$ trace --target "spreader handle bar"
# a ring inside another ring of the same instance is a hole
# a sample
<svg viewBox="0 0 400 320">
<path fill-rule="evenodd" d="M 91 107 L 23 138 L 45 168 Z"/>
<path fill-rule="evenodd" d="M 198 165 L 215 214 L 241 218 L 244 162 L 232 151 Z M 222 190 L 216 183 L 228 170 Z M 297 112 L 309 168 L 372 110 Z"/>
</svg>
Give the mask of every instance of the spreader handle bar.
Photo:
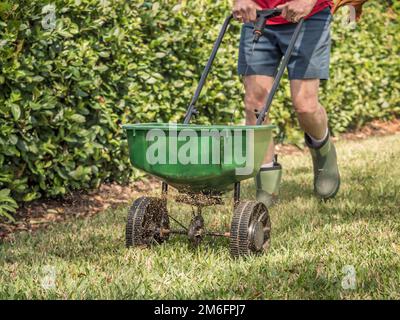
<svg viewBox="0 0 400 320">
<path fill-rule="evenodd" d="M 193 114 L 197 113 L 195 106 L 205 83 L 207 77 L 210 71 L 212 65 L 221 43 L 223 39 L 229 25 L 233 17 L 231 13 L 225 20 L 217 39 L 215 43 L 210 57 L 201 76 L 200 80 L 194 95 L 191 101 L 184 119 L 184 124 L 188 124 L 190 121 Z"/>
<path fill-rule="evenodd" d="M 271 90 L 269 94 L 265 105 L 259 116 L 258 116 L 256 124 L 259 125 L 263 124 L 266 114 L 268 114 L 271 105 L 274 97 L 279 86 L 281 79 L 286 68 L 292 55 L 294 48 L 302 28 L 304 21 L 303 17 L 298 23 L 291 39 L 288 47 L 285 54 L 282 62 L 275 77 Z"/>
</svg>

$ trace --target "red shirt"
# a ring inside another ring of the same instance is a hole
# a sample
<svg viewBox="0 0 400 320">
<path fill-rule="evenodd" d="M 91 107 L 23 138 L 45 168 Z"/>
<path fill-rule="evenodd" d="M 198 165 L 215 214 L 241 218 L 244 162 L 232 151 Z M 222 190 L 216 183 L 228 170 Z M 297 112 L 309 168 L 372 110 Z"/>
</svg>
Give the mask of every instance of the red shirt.
<svg viewBox="0 0 400 320">
<path fill-rule="evenodd" d="M 277 6 L 294 0 L 252 0 L 255 2 L 264 9 L 268 9 L 273 8 Z M 328 7 L 332 7 L 332 0 L 317 0 L 316 4 L 311 12 L 307 17 L 309 17 L 320 11 Z M 274 24 L 284 24 L 291 23 L 279 15 L 278 17 L 270 18 L 272 19 L 268 20 L 267 24 L 271 25 Z"/>
</svg>

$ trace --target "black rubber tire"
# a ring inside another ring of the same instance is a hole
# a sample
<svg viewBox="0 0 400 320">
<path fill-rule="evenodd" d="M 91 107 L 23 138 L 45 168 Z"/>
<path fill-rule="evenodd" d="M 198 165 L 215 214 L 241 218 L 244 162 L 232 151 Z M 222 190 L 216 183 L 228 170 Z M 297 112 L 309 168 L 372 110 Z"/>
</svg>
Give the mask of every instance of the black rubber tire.
<svg viewBox="0 0 400 320">
<path fill-rule="evenodd" d="M 169 229 L 169 221 L 166 201 L 162 199 L 154 197 L 142 197 L 135 200 L 129 210 L 126 225 L 126 247 L 137 246 L 149 246 L 153 244 L 160 244 L 168 239 L 168 234 L 162 236 L 154 230 L 162 228 Z"/>
<path fill-rule="evenodd" d="M 230 251 L 232 256 L 236 258 L 253 254 L 259 254 L 268 250 L 270 242 L 271 223 L 267 207 L 263 203 L 255 201 L 245 201 L 237 204 L 235 208 L 233 217 L 232 219 L 230 235 Z M 256 247 L 254 245 L 254 241 L 251 237 L 250 229 L 253 223 L 261 221 L 262 231 L 262 246 Z"/>
</svg>

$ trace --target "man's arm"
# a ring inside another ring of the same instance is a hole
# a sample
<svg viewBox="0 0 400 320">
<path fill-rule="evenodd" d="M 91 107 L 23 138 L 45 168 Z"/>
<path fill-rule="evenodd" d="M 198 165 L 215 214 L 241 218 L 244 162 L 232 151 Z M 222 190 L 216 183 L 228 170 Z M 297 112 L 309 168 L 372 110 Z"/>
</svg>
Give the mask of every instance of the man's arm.
<svg viewBox="0 0 400 320">
<path fill-rule="evenodd" d="M 291 1 L 286 3 L 282 5 L 276 7 L 282 9 L 282 13 L 281 16 L 287 20 L 291 22 L 298 22 L 300 19 L 305 17 L 309 15 L 314 7 L 317 1 L 318 0 L 293 0 Z"/>
<path fill-rule="evenodd" d="M 254 1 L 250 0 L 235 0 L 234 3 L 233 10 L 233 14 L 235 18 L 239 21 L 246 23 L 250 22 L 254 22 L 257 18 L 256 13 L 257 10 L 261 9 Z"/>
</svg>

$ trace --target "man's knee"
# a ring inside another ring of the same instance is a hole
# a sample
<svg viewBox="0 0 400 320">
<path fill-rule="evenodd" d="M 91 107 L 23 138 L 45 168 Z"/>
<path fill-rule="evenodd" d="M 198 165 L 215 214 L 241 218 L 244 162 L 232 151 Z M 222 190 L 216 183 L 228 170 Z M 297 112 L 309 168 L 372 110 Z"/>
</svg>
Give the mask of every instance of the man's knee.
<svg viewBox="0 0 400 320">
<path fill-rule="evenodd" d="M 319 100 L 318 102 L 318 97 L 313 95 L 300 94 L 292 98 L 293 105 L 297 114 L 313 114 L 319 111 L 320 107 Z"/>
<path fill-rule="evenodd" d="M 245 97 L 244 101 L 247 108 L 258 108 L 264 104 L 270 88 L 272 86 L 273 78 L 264 76 L 249 76 L 244 79 L 245 93 Z"/>
<path fill-rule="evenodd" d="M 299 114 L 312 114 L 318 112 L 320 106 L 318 97 L 319 81 L 318 79 L 310 79 L 306 80 L 291 80 L 291 95 L 293 104 L 295 111 Z"/>
<path fill-rule="evenodd" d="M 244 102 L 245 102 L 246 107 L 253 108 L 262 106 L 265 103 L 268 92 L 267 88 L 263 88 L 255 86 L 254 88 L 249 88 L 246 90 Z"/>
<path fill-rule="evenodd" d="M 249 125 L 255 125 L 258 115 L 261 111 L 265 105 L 267 94 L 268 96 L 268 89 L 264 87 L 260 86 L 254 86 L 254 88 L 247 89 L 246 92 L 244 102 L 245 100 L 245 104 L 246 124 Z M 268 119 L 266 119 L 264 123 L 267 123 Z"/>
</svg>

